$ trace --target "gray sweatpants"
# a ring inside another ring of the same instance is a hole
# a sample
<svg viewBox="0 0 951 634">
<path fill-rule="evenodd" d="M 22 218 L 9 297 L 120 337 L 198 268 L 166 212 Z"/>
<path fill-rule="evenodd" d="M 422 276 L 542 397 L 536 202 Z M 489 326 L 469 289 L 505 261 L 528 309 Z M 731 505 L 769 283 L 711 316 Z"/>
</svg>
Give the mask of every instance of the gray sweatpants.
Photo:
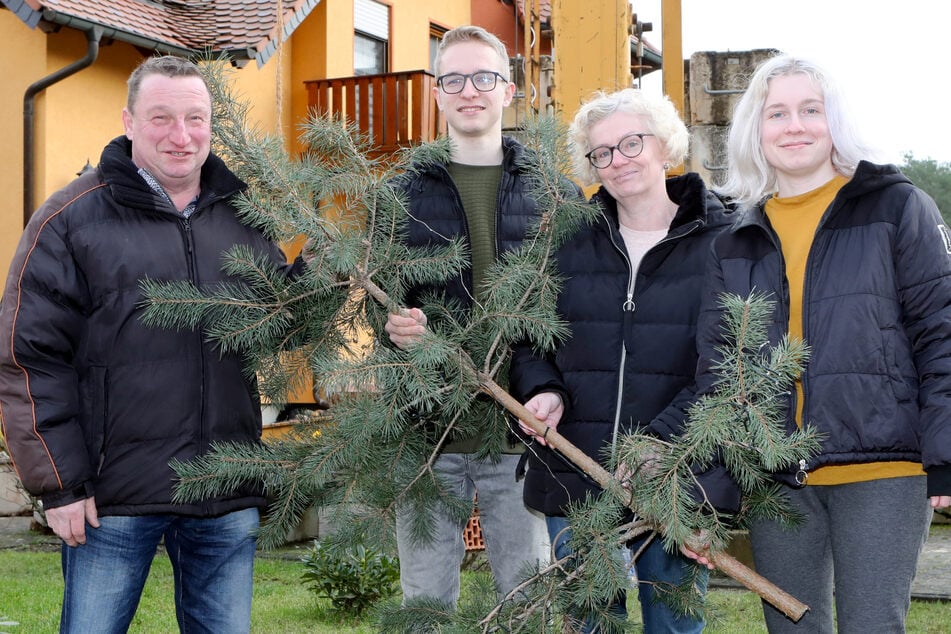
<svg viewBox="0 0 951 634">
<path fill-rule="evenodd" d="M 910 592 L 919 554 L 926 539 L 932 514 L 926 495 L 926 477 L 893 478 L 831 486 L 810 486 L 797 490 L 787 490 L 792 503 L 807 518 L 800 527 L 787 531 L 774 522 L 758 523 L 750 531 L 755 567 L 758 572 L 809 606 L 809 610 L 797 624 L 764 602 L 764 612 L 770 634 L 834 634 L 837 619 L 839 634 L 894 634 L 904 632 L 905 619 L 910 605 Z"/>
<path fill-rule="evenodd" d="M 521 582 L 526 565 L 536 567 L 547 561 L 550 547 L 544 517 L 526 508 L 522 500 L 522 484 L 514 479 L 520 455 L 504 453 L 498 463 L 476 459 L 474 454 L 447 453 L 440 456 L 434 465 L 434 472 L 441 478 L 450 493 L 464 499 L 470 499 L 477 490 L 482 533 L 497 592 L 503 597 Z M 434 513 L 432 519 L 434 530 L 431 540 L 421 542 L 412 538 L 411 519 L 416 509 L 400 507 L 396 517 L 397 541 L 400 563 L 400 578 L 404 599 L 431 597 L 455 607 L 460 593 L 460 567 L 465 554 L 463 532 L 466 521 L 454 521 L 444 513 Z"/>
</svg>

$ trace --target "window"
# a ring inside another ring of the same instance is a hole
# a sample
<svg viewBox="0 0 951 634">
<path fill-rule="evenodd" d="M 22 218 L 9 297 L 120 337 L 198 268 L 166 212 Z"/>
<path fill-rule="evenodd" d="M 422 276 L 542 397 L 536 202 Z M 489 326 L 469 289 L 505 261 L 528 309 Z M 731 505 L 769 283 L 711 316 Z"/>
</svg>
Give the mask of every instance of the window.
<svg viewBox="0 0 951 634">
<path fill-rule="evenodd" d="M 387 42 L 356 31 L 354 38 L 354 75 L 362 75 L 377 74 L 387 72 Z"/>
<path fill-rule="evenodd" d="M 354 75 L 362 75 L 384 73 L 388 71 L 389 8 L 385 5 L 374 0 L 354 0 Z"/>
<path fill-rule="evenodd" d="M 435 60 L 438 48 L 447 29 L 430 23 L 429 51 L 430 55 L 429 59 L 430 63 L 429 68 L 430 72 L 435 72 Z"/>
</svg>

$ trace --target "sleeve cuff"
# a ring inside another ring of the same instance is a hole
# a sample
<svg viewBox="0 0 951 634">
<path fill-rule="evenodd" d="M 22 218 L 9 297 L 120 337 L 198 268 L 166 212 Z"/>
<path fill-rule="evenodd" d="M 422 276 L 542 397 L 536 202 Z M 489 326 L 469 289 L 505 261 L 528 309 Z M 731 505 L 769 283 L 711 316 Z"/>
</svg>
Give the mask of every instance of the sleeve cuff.
<svg viewBox="0 0 951 634">
<path fill-rule="evenodd" d="M 44 494 L 41 497 L 44 509 L 49 509 L 63 506 L 94 496 L 94 491 L 91 483 L 86 483 L 68 490 L 61 490 Z"/>
<path fill-rule="evenodd" d="M 931 467 L 926 470 L 927 476 L 927 497 L 938 496 L 944 496 L 951 495 L 951 465 L 940 465 Z"/>
</svg>

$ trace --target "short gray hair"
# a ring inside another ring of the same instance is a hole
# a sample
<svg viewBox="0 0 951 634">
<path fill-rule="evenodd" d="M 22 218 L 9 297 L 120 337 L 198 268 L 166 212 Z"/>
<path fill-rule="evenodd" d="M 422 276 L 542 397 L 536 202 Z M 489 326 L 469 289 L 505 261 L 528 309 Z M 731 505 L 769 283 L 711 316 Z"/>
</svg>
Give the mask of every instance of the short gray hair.
<svg viewBox="0 0 951 634">
<path fill-rule="evenodd" d="M 663 147 L 667 158 L 673 166 L 681 164 L 686 157 L 689 149 L 689 133 L 674 105 L 666 96 L 649 94 L 635 88 L 627 88 L 611 93 L 599 92 L 579 109 L 569 129 L 569 135 L 575 175 L 587 186 L 600 181 L 597 171 L 585 156 L 591 149 L 589 139 L 590 127 L 617 112 L 646 117 L 648 131 L 656 137 Z"/>
</svg>

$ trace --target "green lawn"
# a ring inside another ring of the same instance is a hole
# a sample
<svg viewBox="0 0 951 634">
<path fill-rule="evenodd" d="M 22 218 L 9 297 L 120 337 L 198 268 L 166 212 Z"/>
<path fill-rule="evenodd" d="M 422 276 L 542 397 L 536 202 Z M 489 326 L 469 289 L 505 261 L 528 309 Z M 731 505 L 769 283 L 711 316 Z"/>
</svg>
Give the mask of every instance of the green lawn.
<svg viewBox="0 0 951 634">
<path fill-rule="evenodd" d="M 348 633 L 368 633 L 376 631 L 371 622 L 338 621 L 328 609 L 328 603 L 318 599 L 299 581 L 303 569 L 293 553 L 285 551 L 280 554 L 266 554 L 258 558 L 255 568 L 255 589 L 252 613 L 252 631 L 256 634 L 284 634 L 302 632 L 317 634 Z M 57 632 L 62 585 L 58 553 L 0 550 L 0 624 L 5 620 L 17 621 L 19 626 L 0 625 L 0 632 L 12 634 L 44 634 Z M 740 634 L 765 633 L 758 599 L 747 591 L 713 588 L 708 595 L 713 617 L 706 631 L 715 634 Z M 166 557 L 158 556 L 155 562 L 131 632 L 164 634 L 177 631 L 172 602 L 171 568 Z M 914 601 L 909 618 L 908 629 L 909 634 L 940 634 L 948 631 L 951 620 L 951 603 L 923 602 Z M 637 598 L 631 598 L 628 606 L 632 615 L 638 614 Z"/>
<path fill-rule="evenodd" d="M 361 624 L 350 621 L 340 622 L 326 609 L 329 603 L 320 601 L 299 581 L 303 568 L 297 560 L 260 556 L 255 563 L 255 587 L 252 611 L 252 632 L 281 634 L 304 632 L 318 634 L 333 634 L 339 632 L 366 633 L 375 632 L 370 624 Z M 0 568 L 3 580 L 0 584 L 0 621 L 9 620 L 18 622 L 19 626 L 0 626 L 0 632 L 12 634 L 38 634 L 55 633 L 58 629 L 62 584 L 58 553 L 15 551 L 0 551 Z M 173 602 L 171 565 L 166 557 L 158 556 L 154 563 L 130 632 L 164 634 L 177 631 Z"/>
</svg>

